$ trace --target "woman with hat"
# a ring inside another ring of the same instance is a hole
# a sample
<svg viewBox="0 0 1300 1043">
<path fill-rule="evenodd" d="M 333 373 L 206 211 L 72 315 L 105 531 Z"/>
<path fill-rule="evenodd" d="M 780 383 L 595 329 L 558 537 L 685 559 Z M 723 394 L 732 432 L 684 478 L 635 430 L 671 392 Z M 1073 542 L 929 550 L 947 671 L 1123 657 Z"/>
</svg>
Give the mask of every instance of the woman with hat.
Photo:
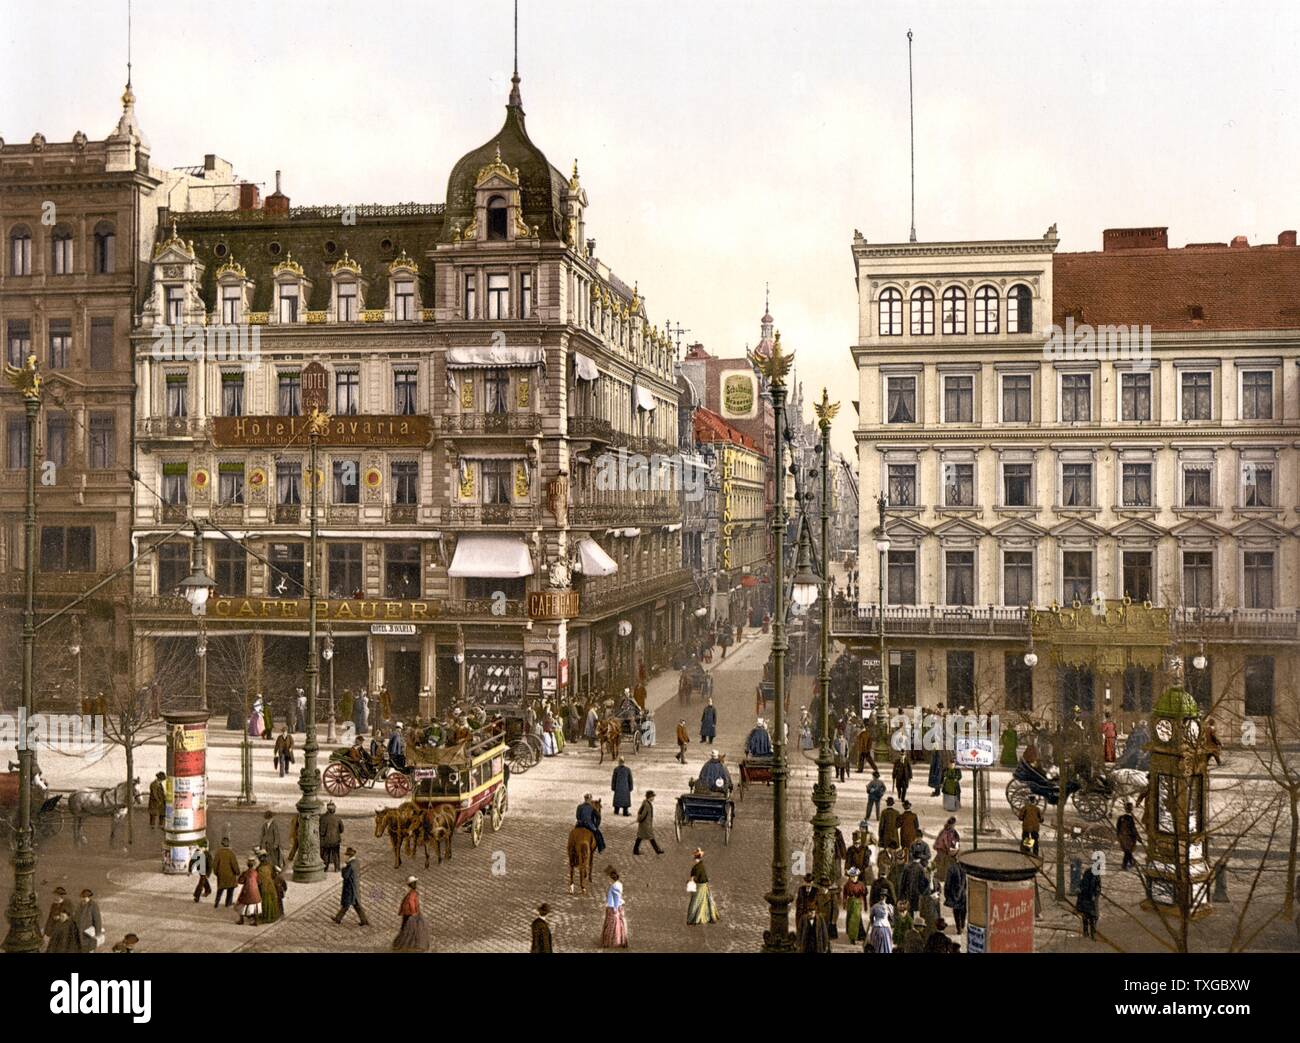
<svg viewBox="0 0 1300 1043">
<path fill-rule="evenodd" d="M 430 945 L 429 932 L 421 911 L 418 889 L 418 879 L 411 875 L 407 880 L 408 891 L 400 904 L 401 927 L 391 946 L 394 951 L 407 952 L 428 952 Z"/>
<path fill-rule="evenodd" d="M 241 890 L 236 902 L 240 910 L 238 924 L 242 925 L 246 922 L 256 926 L 261 910 L 261 901 L 258 874 L 258 859 L 251 857 L 247 859 L 247 867 L 239 878 Z"/>
<path fill-rule="evenodd" d="M 687 919 L 688 925 L 716 923 L 721 920 L 709 887 L 708 874 L 703 861 L 703 850 L 698 848 L 694 852 L 694 860 L 687 886 L 690 896 L 688 904 Z"/>
<path fill-rule="evenodd" d="M 600 943 L 602 948 L 628 948 L 628 936 L 625 918 L 623 887 L 617 870 L 611 865 L 606 868 L 606 875 L 610 882 L 607 892 L 605 907 L 605 919 Z"/>
<path fill-rule="evenodd" d="M 847 880 L 843 888 L 843 895 L 845 906 L 845 924 L 848 941 L 852 944 L 856 944 L 865 937 L 866 932 L 863 921 L 863 909 L 867 894 L 865 883 L 861 882 L 859 869 L 855 866 L 849 868 Z"/>
</svg>

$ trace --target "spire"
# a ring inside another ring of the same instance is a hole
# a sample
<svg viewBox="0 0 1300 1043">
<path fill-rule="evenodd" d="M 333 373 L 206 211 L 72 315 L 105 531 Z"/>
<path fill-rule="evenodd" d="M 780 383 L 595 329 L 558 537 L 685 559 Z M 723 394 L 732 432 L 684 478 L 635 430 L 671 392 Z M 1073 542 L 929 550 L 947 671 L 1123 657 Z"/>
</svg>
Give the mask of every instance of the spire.
<svg viewBox="0 0 1300 1043">
<path fill-rule="evenodd" d="M 518 108 L 522 113 L 522 101 L 519 86 L 521 82 L 518 69 L 518 0 L 514 1 L 514 59 L 511 91 L 509 96 L 508 107 Z"/>
</svg>

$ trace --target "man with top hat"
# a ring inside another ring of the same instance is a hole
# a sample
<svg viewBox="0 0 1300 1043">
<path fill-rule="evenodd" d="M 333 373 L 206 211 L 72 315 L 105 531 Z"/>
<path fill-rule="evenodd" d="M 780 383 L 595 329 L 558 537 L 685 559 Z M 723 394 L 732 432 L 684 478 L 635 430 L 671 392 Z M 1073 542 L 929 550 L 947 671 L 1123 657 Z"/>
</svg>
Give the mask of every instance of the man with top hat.
<svg viewBox="0 0 1300 1043">
<path fill-rule="evenodd" d="M 894 849 L 899 847 L 899 811 L 894 807 L 895 797 L 887 797 L 885 810 L 880 813 L 878 839 L 881 848 Z"/>
<path fill-rule="evenodd" d="M 325 814 L 321 815 L 319 822 L 321 854 L 327 872 L 332 865 L 335 870 L 340 870 L 339 856 L 344 825 L 337 813 L 336 805 L 332 801 L 327 803 Z"/>
<path fill-rule="evenodd" d="M 340 924 L 346 912 L 350 909 L 355 909 L 361 926 L 369 926 L 369 922 L 359 899 L 360 879 L 360 865 L 356 857 L 357 851 L 349 846 L 344 852 L 345 860 L 341 874 L 342 878 L 341 903 L 339 911 L 332 919 L 334 923 Z"/>
</svg>

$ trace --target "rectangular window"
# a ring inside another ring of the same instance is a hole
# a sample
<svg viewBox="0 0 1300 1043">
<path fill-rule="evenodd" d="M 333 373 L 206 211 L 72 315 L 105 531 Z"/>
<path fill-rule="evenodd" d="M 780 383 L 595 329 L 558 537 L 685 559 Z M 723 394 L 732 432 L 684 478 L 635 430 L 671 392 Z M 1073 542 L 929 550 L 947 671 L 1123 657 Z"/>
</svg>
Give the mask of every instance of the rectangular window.
<svg viewBox="0 0 1300 1043">
<path fill-rule="evenodd" d="M 1241 415 L 1243 420 L 1271 420 L 1273 416 L 1273 371 L 1245 371 L 1242 376 L 1242 406 Z"/>
<path fill-rule="evenodd" d="M 899 551 L 891 549 L 887 554 L 888 604 L 912 605 L 916 603 L 916 551 Z"/>
<path fill-rule="evenodd" d="M 94 529 L 89 527 L 42 526 L 40 533 L 39 563 L 42 572 L 94 572 Z"/>
<path fill-rule="evenodd" d="M 945 558 L 945 587 L 946 603 L 950 605 L 969 606 L 974 604 L 975 594 L 974 588 L 975 580 L 974 551 L 946 551 Z"/>
<path fill-rule="evenodd" d="M 1008 423 L 1028 423 L 1032 421 L 1032 378 L 1029 374 L 1006 375 L 1002 379 L 1002 421 Z"/>
<path fill-rule="evenodd" d="M 30 234 L 24 230 L 20 233 L 12 233 L 10 241 L 11 245 L 10 274 L 14 276 L 25 276 L 31 274 L 31 246 L 32 240 Z"/>
<path fill-rule="evenodd" d="M 1004 654 L 1004 666 L 1006 697 L 1006 709 L 1016 711 L 1033 711 L 1033 670 L 1025 664 L 1023 654 L 1019 652 Z"/>
<path fill-rule="evenodd" d="M 242 299 L 242 287 L 237 284 L 228 284 L 221 287 L 221 297 L 222 322 L 227 325 L 235 325 L 241 321 Z"/>
<path fill-rule="evenodd" d="M 335 373 L 335 415 L 356 415 L 359 408 L 359 373 L 354 370 L 342 370 Z"/>
<path fill-rule="evenodd" d="M 1090 601 L 1093 584 L 1093 553 L 1089 551 L 1063 551 L 1062 556 L 1062 601 L 1067 607 L 1077 600 L 1082 604 L 1086 604 Z"/>
<path fill-rule="evenodd" d="M 96 231 L 94 237 L 94 270 L 96 274 L 112 274 L 115 269 L 115 251 L 116 237 L 114 232 L 104 229 Z"/>
<path fill-rule="evenodd" d="M 520 274 L 519 318 L 528 320 L 532 315 L 532 275 L 528 271 Z"/>
<path fill-rule="evenodd" d="M 327 548 L 328 590 L 330 599 L 345 599 L 358 598 L 364 596 L 363 563 L 363 546 L 360 542 L 350 543 L 330 543 Z"/>
<path fill-rule="evenodd" d="M 52 319 L 49 323 L 48 331 L 49 339 L 49 365 L 51 369 L 59 369 L 68 368 L 71 364 L 71 321 L 64 319 Z"/>
<path fill-rule="evenodd" d="M 486 412 L 494 414 L 503 414 L 507 412 L 509 407 L 509 372 L 504 369 L 492 369 L 486 371 L 484 376 Z"/>
<path fill-rule="evenodd" d="M 1122 484 L 1121 497 L 1122 507 L 1153 507 L 1152 492 L 1152 464 L 1148 462 L 1134 462 L 1122 464 Z"/>
<path fill-rule="evenodd" d="M 512 499 L 511 495 L 513 482 L 513 461 L 488 459 L 481 461 L 482 504 L 510 504 Z"/>
<path fill-rule="evenodd" d="M 183 318 L 185 298 L 185 287 L 178 285 L 167 285 L 164 287 L 165 321 L 167 326 L 177 326 L 183 324 Z"/>
<path fill-rule="evenodd" d="M 1211 400 L 1212 376 L 1211 372 L 1184 372 L 1181 376 L 1181 420 L 1186 421 L 1209 421 L 1212 417 L 1212 404 Z"/>
<path fill-rule="evenodd" d="M 1149 712 L 1153 707 L 1154 671 L 1138 666 L 1129 666 L 1124 670 L 1123 679 L 1122 710 L 1129 712 Z"/>
<path fill-rule="evenodd" d="M 1025 463 L 1003 464 L 1003 482 L 1004 490 L 1003 505 L 1010 507 L 1027 507 L 1031 505 L 1032 487 L 1032 465 Z"/>
<path fill-rule="evenodd" d="M 357 284 L 353 282 L 342 282 L 337 285 L 336 294 L 336 320 L 342 322 L 354 322 L 357 318 Z"/>
<path fill-rule="evenodd" d="M 1186 607 L 1199 608 L 1209 608 L 1214 606 L 1213 573 L 1213 556 L 1211 551 L 1189 551 L 1183 553 L 1183 603 Z"/>
<path fill-rule="evenodd" d="M 188 398 L 187 393 L 188 383 L 186 374 L 166 374 L 165 379 L 165 400 L 166 418 L 185 418 L 188 414 Z"/>
<path fill-rule="evenodd" d="M 1086 667 L 1066 666 L 1061 669 L 1062 710 L 1065 715 L 1071 714 L 1075 706 L 1084 712 L 1091 712 L 1094 707 L 1095 679 L 1092 670 Z"/>
<path fill-rule="evenodd" d="M 222 372 L 221 377 L 221 407 L 222 415 L 230 417 L 239 417 L 244 415 L 244 374 L 240 372 Z"/>
<path fill-rule="evenodd" d="M 888 469 L 888 503 L 892 506 L 915 506 L 917 502 L 916 475 L 916 466 L 912 464 L 889 464 Z"/>
<path fill-rule="evenodd" d="M 391 466 L 393 486 L 393 503 L 400 505 L 413 505 L 418 504 L 419 465 L 417 461 L 411 460 L 393 461 Z"/>
<path fill-rule="evenodd" d="M 1153 590 L 1153 574 L 1152 553 L 1148 551 L 1122 551 L 1122 562 L 1123 594 L 1137 604 L 1152 600 Z"/>
<path fill-rule="evenodd" d="M 415 317 L 415 304 L 414 281 L 407 279 L 394 281 L 394 320 L 399 321 L 412 321 Z"/>
<path fill-rule="evenodd" d="M 302 464 L 298 461 L 279 461 L 276 465 L 276 503 L 283 506 L 302 505 Z"/>
<path fill-rule="evenodd" d="M 215 544 L 213 552 L 214 566 L 214 579 L 216 583 L 216 593 L 225 596 L 244 596 L 247 592 L 247 555 L 242 545 L 223 539 Z"/>
<path fill-rule="evenodd" d="M 1031 551 L 1005 551 L 1003 557 L 1003 604 L 1013 606 L 1027 606 L 1033 603 L 1033 556 Z"/>
<path fill-rule="evenodd" d="M 889 701 L 891 706 L 915 706 L 917 697 L 916 690 L 916 653 L 912 651 L 889 651 Z"/>
<path fill-rule="evenodd" d="M 240 505 L 244 503 L 244 464 L 240 462 L 224 462 L 219 464 L 218 473 L 219 482 L 218 497 L 218 503 L 226 505 Z"/>
<path fill-rule="evenodd" d="M 1091 374 L 1062 374 L 1061 379 L 1061 421 L 1066 423 L 1079 422 L 1089 422 L 1091 418 Z"/>
<path fill-rule="evenodd" d="M 887 379 L 887 423 L 915 423 L 917 418 L 916 401 L 916 378 L 911 376 L 905 377 L 891 377 Z"/>
<path fill-rule="evenodd" d="M 278 414 L 284 416 L 296 416 L 301 414 L 301 377 L 298 371 L 278 373 Z"/>
<path fill-rule="evenodd" d="M 973 706 L 975 693 L 975 656 L 973 651 L 958 650 L 946 652 L 946 684 L 947 706 L 952 709 Z"/>
<path fill-rule="evenodd" d="M 1274 711 L 1274 657 L 1253 655 L 1245 658 L 1245 713 L 1250 716 L 1271 716 Z"/>
<path fill-rule="evenodd" d="M 114 321 L 110 318 L 93 318 L 91 322 L 90 339 L 90 369 L 98 371 L 112 370 L 113 366 L 113 349 Z"/>
<path fill-rule="evenodd" d="M 19 418 L 8 420 L 6 426 L 6 462 L 8 470 L 22 470 L 27 467 L 28 447 L 28 433 L 25 419 Z"/>
<path fill-rule="evenodd" d="M 66 413 L 52 411 L 47 415 L 45 453 L 46 459 L 61 467 L 68 464 L 71 454 L 71 421 Z"/>
<path fill-rule="evenodd" d="M 187 491 L 188 487 L 188 464 L 182 461 L 163 463 L 162 497 L 164 504 L 171 506 L 182 506 L 188 503 Z"/>
<path fill-rule="evenodd" d="M 299 294 L 297 285 L 279 287 L 278 304 L 278 319 L 280 323 L 294 323 L 298 322 L 299 306 Z"/>
<path fill-rule="evenodd" d="M 55 231 L 52 241 L 52 261 L 53 275 L 68 275 L 73 274 L 73 240 L 70 233 Z"/>
<path fill-rule="evenodd" d="M 464 306 L 464 318 L 468 320 L 476 318 L 476 285 L 475 276 L 471 273 L 464 276 L 463 302 Z"/>
<path fill-rule="evenodd" d="M 273 568 L 267 580 L 273 597 L 296 598 L 304 594 L 305 558 L 305 543 L 272 543 L 269 549 L 269 559 Z"/>
<path fill-rule="evenodd" d="M 1092 489 L 1092 465 L 1088 463 L 1063 463 L 1062 468 L 1062 507 L 1089 507 L 1093 506 Z"/>
<path fill-rule="evenodd" d="M 31 340 L 30 321 L 23 319 L 12 319 L 7 321 L 7 360 L 11 366 L 22 367 L 31 353 Z"/>
<path fill-rule="evenodd" d="M 384 547 L 385 569 L 385 596 L 389 598 L 402 599 L 418 598 L 421 593 L 420 568 L 421 564 L 420 543 L 409 543 L 385 542 Z"/>
<path fill-rule="evenodd" d="M 1274 553 L 1269 551 L 1248 551 L 1243 553 L 1243 574 L 1245 607 L 1251 609 L 1270 609 L 1274 607 Z"/>
<path fill-rule="evenodd" d="M 949 507 L 974 507 L 974 464 L 946 462 L 943 464 L 945 505 Z"/>
<path fill-rule="evenodd" d="M 93 470 L 108 470 L 115 468 L 116 447 L 115 424 L 115 415 L 110 412 L 96 412 L 90 414 L 88 438 L 89 467 Z"/>
<path fill-rule="evenodd" d="M 488 318 L 494 320 L 509 319 L 509 276 L 504 274 L 489 274 L 487 284 Z"/>
<path fill-rule="evenodd" d="M 1211 469 L 1209 465 L 1185 465 L 1183 472 L 1183 506 L 1190 508 L 1209 508 L 1211 504 Z"/>
<path fill-rule="evenodd" d="M 360 487 L 359 478 L 359 460 L 335 460 L 332 464 L 333 492 L 332 503 L 341 505 L 358 504 Z"/>
<path fill-rule="evenodd" d="M 1121 420 L 1138 422 L 1151 420 L 1151 398 L 1152 382 L 1150 373 L 1138 372 L 1121 373 Z"/>
<path fill-rule="evenodd" d="M 973 423 L 973 376 L 964 375 L 944 377 L 944 423 Z"/>
<path fill-rule="evenodd" d="M 157 547 L 156 554 L 158 583 L 157 592 L 159 596 L 175 596 L 181 583 L 191 574 L 191 547 L 185 543 L 164 543 Z"/>
<path fill-rule="evenodd" d="M 1269 508 L 1275 506 L 1273 491 L 1274 487 L 1273 477 L 1274 471 L 1273 465 L 1247 461 L 1242 464 L 1243 478 L 1243 506 Z"/>
<path fill-rule="evenodd" d="M 414 415 L 417 411 L 417 399 L 418 379 L 417 372 L 413 370 L 397 370 L 394 375 L 394 410 L 397 415 Z"/>
</svg>

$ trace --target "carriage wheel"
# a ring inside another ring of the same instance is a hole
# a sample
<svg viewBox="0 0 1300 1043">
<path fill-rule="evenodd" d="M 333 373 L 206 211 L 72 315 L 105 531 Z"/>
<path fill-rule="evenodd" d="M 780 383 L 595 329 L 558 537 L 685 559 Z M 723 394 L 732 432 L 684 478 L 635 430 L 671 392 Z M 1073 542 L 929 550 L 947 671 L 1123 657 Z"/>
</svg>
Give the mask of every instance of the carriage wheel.
<svg viewBox="0 0 1300 1043">
<path fill-rule="evenodd" d="M 481 842 L 483 834 L 483 828 L 484 812 L 480 811 L 475 813 L 470 824 L 470 831 L 472 843 L 474 847 L 478 847 Z"/>
<path fill-rule="evenodd" d="M 401 771 L 390 771 L 385 778 L 385 788 L 390 796 L 399 799 L 409 796 L 411 792 L 412 786 L 410 777 Z"/>
<path fill-rule="evenodd" d="M 345 797 L 357 785 L 357 781 L 351 770 L 339 762 L 328 764 L 321 778 L 328 794 L 337 797 Z"/>
<path fill-rule="evenodd" d="M 56 806 L 41 814 L 38 821 L 38 827 L 43 838 L 51 838 L 60 834 L 64 825 L 64 813 L 61 807 Z"/>
<path fill-rule="evenodd" d="M 512 771 L 522 774 L 528 770 L 536 761 L 531 744 L 526 739 L 518 739 L 509 748 Z"/>
<path fill-rule="evenodd" d="M 1071 796 L 1071 802 L 1077 812 L 1086 820 L 1092 822 L 1098 822 L 1107 818 L 1110 804 L 1109 798 L 1104 793 L 1079 790 Z"/>
<path fill-rule="evenodd" d="M 1006 800 L 1013 810 L 1018 814 L 1023 810 L 1030 792 L 1030 785 L 1022 780 L 1013 778 L 1008 783 L 1006 789 Z"/>
<path fill-rule="evenodd" d="M 532 763 L 537 763 L 542 759 L 544 752 L 542 741 L 530 733 L 525 739 L 532 753 Z"/>
<path fill-rule="evenodd" d="M 682 839 L 682 831 L 685 824 L 685 814 L 680 802 L 677 806 L 674 818 L 674 829 L 676 839 L 679 843 Z"/>
<path fill-rule="evenodd" d="M 723 826 L 723 830 L 724 846 L 729 845 L 730 838 L 734 822 L 734 805 L 728 802 L 724 813 Z"/>
<path fill-rule="evenodd" d="M 634 729 L 633 738 L 633 752 L 638 754 L 642 744 L 642 735 L 639 727 Z"/>
<path fill-rule="evenodd" d="M 747 775 L 742 766 L 740 773 L 740 780 L 737 789 L 739 799 L 743 801 L 748 783 Z"/>
<path fill-rule="evenodd" d="M 493 832 L 498 832 L 501 828 L 505 811 L 505 791 L 503 787 L 499 787 L 494 793 L 490 813 L 490 824 Z"/>
</svg>

